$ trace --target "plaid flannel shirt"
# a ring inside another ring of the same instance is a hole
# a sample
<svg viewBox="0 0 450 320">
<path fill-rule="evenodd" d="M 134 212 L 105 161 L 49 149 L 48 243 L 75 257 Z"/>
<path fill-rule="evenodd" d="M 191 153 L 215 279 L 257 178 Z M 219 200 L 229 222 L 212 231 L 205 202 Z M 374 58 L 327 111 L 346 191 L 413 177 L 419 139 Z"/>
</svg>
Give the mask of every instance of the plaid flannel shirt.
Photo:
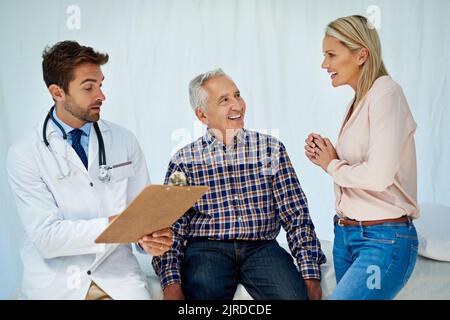
<svg viewBox="0 0 450 320">
<path fill-rule="evenodd" d="M 174 241 L 172 248 L 162 256 L 154 257 L 152 263 L 164 289 L 168 284 L 181 283 L 180 268 L 187 240 L 191 238 L 204 238 L 214 240 L 271 240 L 276 238 L 280 231 L 280 225 L 285 229 L 289 247 L 296 260 L 304 279 L 320 279 L 320 265 L 326 261 L 309 214 L 307 199 L 301 187 L 284 145 L 274 137 L 243 129 L 238 132 L 231 147 L 225 145 L 211 134 L 209 129 L 203 137 L 181 149 L 171 158 L 165 180 L 166 185 L 174 172 L 183 172 L 189 185 L 207 185 L 211 189 L 173 225 Z"/>
</svg>

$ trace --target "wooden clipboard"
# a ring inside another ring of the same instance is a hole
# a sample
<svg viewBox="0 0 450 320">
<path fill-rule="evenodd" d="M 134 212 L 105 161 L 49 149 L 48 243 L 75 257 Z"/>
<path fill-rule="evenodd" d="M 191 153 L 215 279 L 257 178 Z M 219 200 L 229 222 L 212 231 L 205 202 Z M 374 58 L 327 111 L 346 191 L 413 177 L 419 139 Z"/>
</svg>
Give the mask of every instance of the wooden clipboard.
<svg viewBox="0 0 450 320">
<path fill-rule="evenodd" d="M 95 243 L 135 243 L 143 236 L 158 230 L 170 227 L 209 190 L 209 186 L 185 186 L 163 185 L 147 185 L 141 192 L 127 207 L 119 216 L 115 218 L 101 234 L 96 238 Z"/>
</svg>

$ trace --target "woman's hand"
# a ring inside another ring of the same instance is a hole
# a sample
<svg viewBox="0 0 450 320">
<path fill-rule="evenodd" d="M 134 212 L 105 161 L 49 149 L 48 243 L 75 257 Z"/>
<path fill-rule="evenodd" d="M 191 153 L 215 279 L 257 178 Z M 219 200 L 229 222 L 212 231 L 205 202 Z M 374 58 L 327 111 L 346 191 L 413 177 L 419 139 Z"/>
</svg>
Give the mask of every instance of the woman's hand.
<svg viewBox="0 0 450 320">
<path fill-rule="evenodd" d="M 305 140 L 305 154 L 310 161 L 319 166 L 326 172 L 328 166 L 331 161 L 338 158 L 336 151 L 331 141 L 327 138 L 322 138 L 319 134 L 311 133 Z"/>
<path fill-rule="evenodd" d="M 318 147 L 317 143 L 318 141 L 322 141 L 323 143 L 323 138 L 318 134 L 314 133 L 310 133 L 306 139 L 305 140 L 305 144 L 304 148 L 305 150 L 305 154 L 310 161 L 317 165 L 319 165 L 316 160 L 316 156 L 317 156 L 316 150 Z"/>
<path fill-rule="evenodd" d="M 315 157 L 316 164 L 320 166 L 323 170 L 327 172 L 327 169 L 330 162 L 335 159 L 339 159 L 337 155 L 337 153 L 333 145 L 329 139 L 328 138 L 324 138 L 319 140 L 315 140 L 315 142 L 317 146 L 315 149 L 316 154 Z"/>
</svg>

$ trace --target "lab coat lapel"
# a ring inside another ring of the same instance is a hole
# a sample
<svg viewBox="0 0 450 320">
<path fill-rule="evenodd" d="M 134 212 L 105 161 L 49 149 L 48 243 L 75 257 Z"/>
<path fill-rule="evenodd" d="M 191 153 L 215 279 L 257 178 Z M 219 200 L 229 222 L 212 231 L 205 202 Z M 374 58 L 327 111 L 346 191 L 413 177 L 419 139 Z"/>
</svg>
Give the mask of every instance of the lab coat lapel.
<svg viewBox="0 0 450 320">
<path fill-rule="evenodd" d="M 70 152 L 72 148 L 64 138 L 60 136 L 60 132 L 54 126 L 51 122 L 51 120 L 48 120 L 46 128 L 46 137 L 49 144 L 49 150 L 54 152 L 55 156 L 61 157 L 63 160 L 67 159 L 72 162 Z M 37 133 L 45 146 L 42 136 L 42 131 L 44 122 L 43 120 L 36 129 Z"/>
<path fill-rule="evenodd" d="M 64 140 L 63 138 L 59 136 L 57 131 L 51 123 L 51 119 L 47 122 L 46 129 L 46 138 L 47 140 L 50 144 L 50 146 L 54 152 L 60 155 L 64 155 Z M 45 121 L 41 121 L 37 127 L 36 128 L 36 133 L 39 137 L 41 142 L 45 145 L 45 143 L 43 139 L 43 128 Z"/>
<path fill-rule="evenodd" d="M 98 138 L 94 127 L 92 126 L 90 135 L 89 144 L 89 155 L 88 164 L 89 162 L 88 169 L 94 168 L 98 168 L 99 160 L 99 147 Z M 111 141 L 110 132 L 110 128 L 104 121 L 100 120 L 98 122 L 99 128 L 103 138 L 105 149 L 106 163 L 108 166 L 108 154 L 107 150 L 110 150 Z"/>
<path fill-rule="evenodd" d="M 94 127 L 92 127 L 91 130 L 89 142 L 89 154 L 88 167 L 91 174 L 98 171 L 99 163 L 99 147 L 98 138 Z M 109 165 L 108 158 L 108 150 L 112 150 L 110 147 L 112 143 L 111 133 L 111 129 L 108 124 L 101 120 L 98 121 L 99 128 L 103 138 L 105 149 L 106 165 Z M 97 254 L 95 261 L 92 264 L 90 270 L 93 271 L 120 245 L 118 244 L 107 244 L 105 252 L 101 254 Z"/>
<path fill-rule="evenodd" d="M 78 155 L 72 147 L 71 145 L 60 136 L 59 132 L 51 122 L 50 119 L 47 124 L 46 136 L 55 155 L 67 160 L 81 172 L 82 172 L 86 175 L 88 174 L 87 171 Z M 42 129 L 44 124 L 43 120 L 41 124 L 37 129 L 37 134 L 40 134 L 42 141 Z"/>
<path fill-rule="evenodd" d="M 98 158 L 99 148 L 98 139 L 94 126 L 92 126 L 90 132 L 89 140 L 88 153 L 88 166 L 89 172 L 92 172 L 93 168 L 98 169 Z"/>
</svg>

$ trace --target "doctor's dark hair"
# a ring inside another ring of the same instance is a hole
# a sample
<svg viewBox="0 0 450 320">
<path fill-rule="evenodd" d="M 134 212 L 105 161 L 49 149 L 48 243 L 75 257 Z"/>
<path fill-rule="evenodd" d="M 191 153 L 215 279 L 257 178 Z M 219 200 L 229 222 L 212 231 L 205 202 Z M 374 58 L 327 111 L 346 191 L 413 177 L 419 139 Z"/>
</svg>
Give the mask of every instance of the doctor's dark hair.
<svg viewBox="0 0 450 320">
<path fill-rule="evenodd" d="M 102 65 L 108 63 L 109 55 L 97 52 L 91 47 L 83 46 L 74 41 L 61 41 L 50 47 L 46 47 L 42 54 L 43 62 L 42 60 L 43 77 L 47 87 L 53 84 L 57 85 L 62 88 L 64 92 L 68 93 L 69 82 L 74 79 L 74 69 L 78 66 L 84 63 L 92 63 L 98 65 Z"/>
</svg>

